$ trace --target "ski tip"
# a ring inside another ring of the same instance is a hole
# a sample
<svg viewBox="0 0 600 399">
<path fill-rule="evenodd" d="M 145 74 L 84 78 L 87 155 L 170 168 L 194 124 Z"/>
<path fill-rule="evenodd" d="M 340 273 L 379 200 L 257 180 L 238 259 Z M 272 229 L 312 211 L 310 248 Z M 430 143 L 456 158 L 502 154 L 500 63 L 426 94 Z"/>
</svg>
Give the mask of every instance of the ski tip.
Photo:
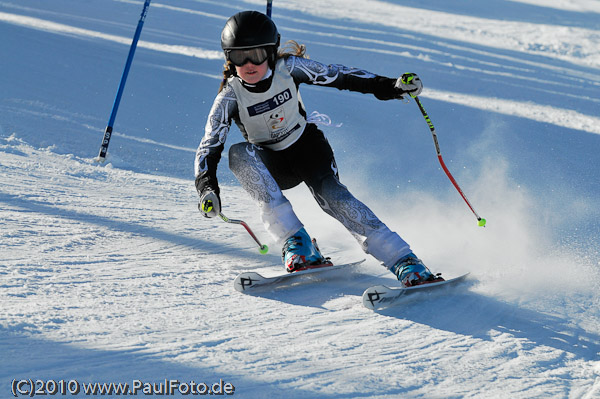
<svg viewBox="0 0 600 399">
<path fill-rule="evenodd" d="M 286 272 L 273 275 L 263 275 L 250 271 L 240 273 L 234 280 L 234 289 L 240 293 L 258 292 L 263 288 L 280 284 L 286 286 L 285 282 L 293 282 L 310 281 L 310 278 L 303 278 L 307 276 L 313 276 L 318 274 L 353 266 L 363 263 L 365 259 L 356 262 L 333 265 L 331 264 L 315 265 L 303 270 L 294 271 L 292 274 Z"/>
<path fill-rule="evenodd" d="M 379 285 L 373 286 L 365 290 L 362 297 L 363 305 L 367 308 L 373 310 L 380 310 L 394 305 L 400 298 L 410 294 L 421 292 L 428 292 L 435 289 L 458 283 L 466 279 L 469 273 L 465 273 L 465 274 L 446 280 L 409 287 L 390 287 L 383 285 Z"/>
<path fill-rule="evenodd" d="M 258 284 L 265 279 L 263 276 L 255 272 L 243 272 L 236 277 L 234 281 L 234 287 L 236 291 L 243 293 L 252 288 Z"/>
<path fill-rule="evenodd" d="M 378 286 L 373 286 L 365 290 L 362 297 L 363 304 L 367 309 L 375 310 L 379 308 L 379 304 L 382 302 L 386 295 L 391 289 L 389 287 L 382 285 L 376 285 Z"/>
</svg>

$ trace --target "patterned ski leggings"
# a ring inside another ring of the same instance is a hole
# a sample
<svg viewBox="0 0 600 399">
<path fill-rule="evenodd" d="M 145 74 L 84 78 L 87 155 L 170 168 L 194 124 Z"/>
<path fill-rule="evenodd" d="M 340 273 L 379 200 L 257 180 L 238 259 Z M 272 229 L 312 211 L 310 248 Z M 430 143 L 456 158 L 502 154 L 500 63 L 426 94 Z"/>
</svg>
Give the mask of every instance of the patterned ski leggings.
<svg viewBox="0 0 600 399">
<path fill-rule="evenodd" d="M 389 268 L 400 258 L 411 252 L 409 245 L 397 234 L 393 232 L 364 204 L 353 196 L 339 180 L 332 150 L 324 135 L 315 125 L 309 124 L 298 142 L 283 151 L 273 151 L 248 143 L 239 143 L 231 146 L 229 153 L 229 167 L 237 178 L 242 186 L 259 205 L 261 213 L 261 218 L 267 230 L 280 245 L 303 226 L 282 191 L 294 187 L 303 182 L 307 185 L 318 204 L 325 212 L 342 223 L 357 240 L 365 252 L 372 255 Z"/>
</svg>

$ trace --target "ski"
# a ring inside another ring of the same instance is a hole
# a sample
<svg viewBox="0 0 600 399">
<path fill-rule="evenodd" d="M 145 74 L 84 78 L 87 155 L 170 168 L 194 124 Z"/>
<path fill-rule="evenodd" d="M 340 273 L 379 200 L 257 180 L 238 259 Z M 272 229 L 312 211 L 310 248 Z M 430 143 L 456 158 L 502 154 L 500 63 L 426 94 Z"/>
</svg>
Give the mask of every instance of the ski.
<svg viewBox="0 0 600 399">
<path fill-rule="evenodd" d="M 337 265 L 325 264 L 312 266 L 308 269 L 303 270 L 290 273 L 283 273 L 272 276 L 264 276 L 256 272 L 249 271 L 240 273 L 234 280 L 234 287 L 238 292 L 247 293 L 260 287 L 272 286 L 283 283 L 300 282 L 306 281 L 318 274 L 339 269 L 358 265 L 364 262 L 365 259 L 359 261 Z"/>
<path fill-rule="evenodd" d="M 364 291 L 362 298 L 364 307 L 373 310 L 380 310 L 394 305 L 400 299 L 408 295 L 420 292 L 425 292 L 446 286 L 452 285 L 462 281 L 470 274 L 467 273 L 458 277 L 438 282 L 430 283 L 406 288 L 396 287 L 390 287 L 382 285 L 373 286 Z"/>
</svg>

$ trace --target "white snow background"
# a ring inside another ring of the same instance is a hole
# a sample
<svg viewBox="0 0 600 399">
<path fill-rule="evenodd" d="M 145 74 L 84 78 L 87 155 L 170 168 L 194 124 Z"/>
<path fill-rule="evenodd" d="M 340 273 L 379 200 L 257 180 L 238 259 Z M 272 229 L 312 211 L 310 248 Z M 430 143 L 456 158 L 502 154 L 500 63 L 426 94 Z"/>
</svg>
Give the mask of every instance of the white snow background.
<svg viewBox="0 0 600 399">
<path fill-rule="evenodd" d="M 402 235 L 431 269 L 450 277 L 469 271 L 472 279 L 460 287 L 416 299 L 392 309 L 373 313 L 361 305 L 361 293 L 372 284 L 398 284 L 371 256 L 363 265 L 312 283 L 247 295 L 234 291 L 232 281 L 241 270 L 255 270 L 267 274 L 282 270 L 279 251 L 262 228 L 256 208 L 228 170 L 226 152 L 219 168 L 224 214 L 247 222 L 272 250 L 264 257 L 242 227 L 200 216 L 193 181 L 193 158 L 218 86 L 222 63 L 219 34 L 228 16 L 245 9 L 265 10 L 265 1 L 155 0 L 151 4 L 120 107 L 106 164 L 94 163 L 143 2 L 124 0 L 0 0 L 0 397 L 10 398 L 12 379 L 157 383 L 169 379 L 213 383 L 221 380 L 233 384 L 238 398 L 600 398 L 600 239 L 600 0 L 454 0 L 358 1 L 274 0 L 273 15 L 284 41 L 294 39 L 306 45 L 311 59 L 357 67 L 388 76 L 417 71 L 426 86 L 421 98 L 437 130 L 445 162 L 488 227 L 481 228 L 440 167 L 428 127 L 414 102 L 379 101 L 372 96 L 303 85 L 301 89 L 308 110 L 328 114 L 334 124 L 322 127 L 334 149 L 342 181 L 387 224 Z M 333 219 L 321 212 L 304 186 L 287 193 L 310 234 L 317 237 L 322 250 L 338 263 L 365 257 L 352 237 Z M 233 127 L 227 145 L 243 140 Z"/>
</svg>

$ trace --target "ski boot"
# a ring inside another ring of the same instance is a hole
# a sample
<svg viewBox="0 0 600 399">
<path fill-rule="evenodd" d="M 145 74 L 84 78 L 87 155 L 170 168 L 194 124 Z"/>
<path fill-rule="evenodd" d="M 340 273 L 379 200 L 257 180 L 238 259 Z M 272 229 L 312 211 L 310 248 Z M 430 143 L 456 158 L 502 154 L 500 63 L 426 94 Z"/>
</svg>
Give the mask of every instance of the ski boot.
<svg viewBox="0 0 600 399">
<path fill-rule="evenodd" d="M 434 275 L 430 271 L 412 252 L 396 262 L 390 269 L 397 277 L 401 284 L 406 288 L 418 285 L 431 283 L 435 282 L 444 281 L 440 274 Z"/>
<path fill-rule="evenodd" d="M 304 228 L 301 228 L 299 231 L 287 239 L 283 246 L 282 253 L 282 257 L 287 271 L 291 273 L 296 271 L 308 269 L 312 266 L 327 264 L 331 264 L 328 259 L 323 257 L 319 249 L 316 244 L 316 240 L 311 240 Z"/>
</svg>

